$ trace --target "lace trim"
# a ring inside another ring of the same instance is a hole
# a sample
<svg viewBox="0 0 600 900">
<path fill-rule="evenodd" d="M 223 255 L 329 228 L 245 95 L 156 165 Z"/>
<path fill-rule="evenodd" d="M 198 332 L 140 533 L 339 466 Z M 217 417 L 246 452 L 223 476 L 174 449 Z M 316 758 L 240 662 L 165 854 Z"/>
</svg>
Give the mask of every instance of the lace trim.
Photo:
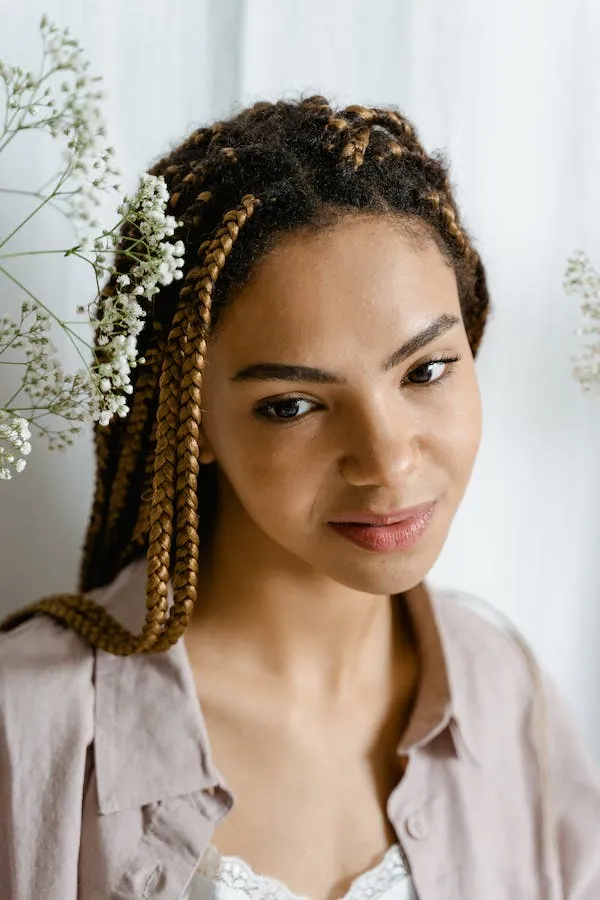
<svg viewBox="0 0 600 900">
<path fill-rule="evenodd" d="M 302 895 L 296 894 L 274 877 L 256 874 L 248 864 L 237 856 L 221 856 L 214 846 L 209 844 L 196 873 L 215 883 L 240 891 L 252 900 L 309 900 Z M 388 849 L 378 864 L 355 878 L 347 892 L 341 900 L 373 900 L 390 890 L 393 885 L 405 878 L 409 873 L 399 845 L 394 843 Z"/>
</svg>

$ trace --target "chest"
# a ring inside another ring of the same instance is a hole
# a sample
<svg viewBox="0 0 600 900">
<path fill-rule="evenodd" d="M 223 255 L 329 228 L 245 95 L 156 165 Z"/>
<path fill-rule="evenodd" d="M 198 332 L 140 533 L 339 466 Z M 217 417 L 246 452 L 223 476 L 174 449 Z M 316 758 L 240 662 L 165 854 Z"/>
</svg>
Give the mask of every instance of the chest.
<svg viewBox="0 0 600 900">
<path fill-rule="evenodd" d="M 268 752 L 263 769 L 254 765 L 254 776 L 263 786 L 260 794 L 244 792 L 245 779 L 242 765 L 232 777 L 239 801 L 224 819 L 216 814 L 214 802 L 201 791 L 186 795 L 174 795 L 141 809 L 133 808 L 98 816 L 93 776 L 84 808 L 79 870 L 80 896 L 86 900 L 136 900 L 144 895 L 159 900 L 180 899 L 209 842 L 226 855 L 239 855 L 259 875 L 270 875 L 313 900 L 331 900 L 343 896 L 353 875 L 367 871 L 397 834 L 419 900 L 461 900 L 472 897 L 501 900 L 518 897 L 545 900 L 551 895 L 541 877 L 537 799 L 525 790 L 525 774 L 506 744 L 493 768 L 489 762 L 477 770 L 450 751 L 446 732 L 413 754 L 401 780 L 382 803 L 362 767 L 347 770 L 347 782 L 331 768 L 316 771 L 312 789 L 304 798 L 297 786 L 311 784 L 305 775 L 294 776 L 296 765 L 301 773 L 308 758 L 294 757 L 284 780 L 270 781 L 274 756 Z M 344 788 L 351 785 L 354 792 L 364 786 L 363 800 L 347 801 Z M 227 764 L 226 750 L 221 752 L 213 742 L 224 772 Z M 237 759 L 245 759 L 244 744 L 238 744 Z M 388 832 L 387 812 L 395 834 Z M 347 820 L 337 814 L 341 805 Z M 341 768 L 345 760 L 339 748 Z"/>
<path fill-rule="evenodd" d="M 212 712 L 209 704 L 203 704 L 215 762 L 237 799 L 234 808 L 217 826 L 212 842 L 223 855 L 242 857 L 255 872 L 273 877 L 287 885 L 292 891 L 315 900 L 333 900 L 344 895 L 355 878 L 375 865 L 397 837 L 387 815 L 387 799 L 403 775 L 404 763 L 395 755 L 400 734 L 386 729 L 358 738 L 352 728 L 321 722 L 319 728 L 290 730 L 254 725 L 237 717 L 230 719 L 216 711 Z"/>
</svg>

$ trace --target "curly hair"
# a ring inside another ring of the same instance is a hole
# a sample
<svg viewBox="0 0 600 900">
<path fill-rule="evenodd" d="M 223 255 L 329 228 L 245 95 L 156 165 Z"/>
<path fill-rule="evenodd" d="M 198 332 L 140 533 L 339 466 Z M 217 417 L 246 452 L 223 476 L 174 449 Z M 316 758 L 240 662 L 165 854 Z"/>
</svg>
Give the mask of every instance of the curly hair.
<svg viewBox="0 0 600 900">
<path fill-rule="evenodd" d="M 353 105 L 337 111 L 320 95 L 289 102 L 260 102 L 225 121 L 197 130 L 154 165 L 150 173 L 164 176 L 170 195 L 170 212 L 180 222 L 175 238 L 185 241 L 186 257 L 183 280 L 162 288 L 153 302 L 137 344 L 146 362 L 135 369 L 130 415 L 95 427 L 96 479 L 92 509 L 83 549 L 79 593 L 48 596 L 8 617 L 1 627 L 5 630 L 36 613 L 46 613 L 71 628 L 96 647 L 118 655 L 164 651 L 181 637 L 190 619 L 197 596 L 200 548 L 209 533 L 216 492 L 213 466 L 200 466 L 201 393 L 208 338 L 217 326 L 223 309 L 250 275 L 254 265 L 285 233 L 326 228 L 347 215 L 393 216 L 404 222 L 411 233 L 434 240 L 455 272 L 464 323 L 473 356 L 479 347 L 490 305 L 484 268 L 460 219 L 443 156 L 426 153 L 411 122 L 396 110 Z M 108 583 L 128 564 L 145 553 L 147 560 L 147 614 L 140 634 L 132 634 L 84 593 Z M 117 251 L 116 272 L 102 291 L 108 297 L 116 290 L 116 277 L 127 271 L 128 260 Z M 169 605 L 169 584 L 174 595 Z"/>
</svg>

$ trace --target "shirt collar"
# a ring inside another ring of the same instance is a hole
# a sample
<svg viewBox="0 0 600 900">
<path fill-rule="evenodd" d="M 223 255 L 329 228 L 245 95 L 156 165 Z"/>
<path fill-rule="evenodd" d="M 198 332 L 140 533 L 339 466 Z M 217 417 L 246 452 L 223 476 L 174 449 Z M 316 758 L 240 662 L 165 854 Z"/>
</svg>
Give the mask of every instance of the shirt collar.
<svg viewBox="0 0 600 900">
<path fill-rule="evenodd" d="M 119 657 L 100 650 L 96 651 L 95 761 L 100 813 L 109 813 L 157 802 L 171 796 L 219 788 L 224 782 L 212 760 L 206 729 L 185 648 L 181 640 L 166 652 Z M 111 584 L 90 594 L 127 628 L 136 633 L 142 628 L 145 609 L 146 559 L 135 562 L 122 571 Z M 225 791 L 224 803 L 231 806 L 232 798 Z"/>
<path fill-rule="evenodd" d="M 444 730 L 449 729 L 456 754 L 476 765 L 480 764 L 479 747 L 469 694 L 469 674 L 466 669 L 464 651 L 460 640 L 453 627 L 456 602 L 453 592 L 442 590 L 422 582 L 403 595 L 410 615 L 417 641 L 420 660 L 420 686 L 411 717 L 398 749 L 398 753 L 407 753 L 428 743 Z"/>
<path fill-rule="evenodd" d="M 97 649 L 96 653 L 95 763 L 100 813 L 110 813 L 163 800 L 169 796 L 216 789 L 222 803 L 229 808 L 234 800 L 212 759 L 207 732 L 184 642 L 182 638 L 166 652 L 119 657 Z M 421 583 L 404 595 L 418 643 L 420 662 L 420 685 L 409 724 L 397 750 L 402 755 L 431 742 L 441 732 L 448 728 L 456 755 L 478 765 L 476 734 L 469 714 L 468 677 L 460 646 L 452 631 L 452 620 L 447 593 Z M 145 611 L 146 559 L 140 559 L 124 569 L 110 585 L 89 594 L 132 632 L 140 632 Z"/>
</svg>

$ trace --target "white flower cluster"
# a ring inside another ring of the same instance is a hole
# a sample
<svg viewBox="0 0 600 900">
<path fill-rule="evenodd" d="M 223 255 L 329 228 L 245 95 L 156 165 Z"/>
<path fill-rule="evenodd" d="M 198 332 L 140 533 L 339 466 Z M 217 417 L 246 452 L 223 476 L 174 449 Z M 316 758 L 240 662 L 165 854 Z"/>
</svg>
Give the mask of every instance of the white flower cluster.
<svg viewBox="0 0 600 900">
<path fill-rule="evenodd" d="M 43 43 L 43 66 L 39 75 L 0 63 L 0 79 L 4 80 L 7 90 L 7 125 L 3 139 L 8 143 L 20 130 L 47 130 L 54 137 L 67 142 L 64 157 L 65 167 L 52 192 L 54 201 L 61 201 L 79 226 L 97 228 L 98 224 L 94 217 L 96 209 L 100 204 L 102 193 L 111 188 L 119 189 L 120 172 L 115 163 L 115 151 L 106 142 L 106 125 L 99 102 L 104 94 L 96 88 L 101 77 L 89 75 L 90 63 L 85 60 L 80 45 L 67 28 L 61 30 L 44 16 L 40 26 Z M 57 90 L 51 81 L 59 76 L 63 79 Z"/>
<path fill-rule="evenodd" d="M 576 331 L 577 336 L 587 338 L 594 335 L 593 339 L 585 344 L 583 352 L 575 361 L 574 374 L 586 392 L 600 391 L 600 276 L 584 253 L 579 251 L 569 259 L 564 279 L 564 286 L 567 293 L 581 297 L 581 310 L 588 323 Z"/>
<path fill-rule="evenodd" d="M 18 473 L 22 472 L 26 465 L 26 457 L 31 453 L 31 445 L 30 441 L 31 435 L 29 424 L 26 419 L 14 415 L 0 408 L 0 480 L 10 480 L 13 472 Z"/>
<path fill-rule="evenodd" d="M 144 361 L 138 358 L 138 337 L 143 327 L 146 310 L 161 287 L 183 278 L 184 243 L 170 240 L 180 223 L 166 213 L 169 195 L 164 178 L 145 174 L 134 197 L 126 197 L 118 208 L 120 222 L 94 239 L 86 229 L 100 228 L 93 215 L 103 192 L 110 188 L 119 189 L 113 149 L 106 144 L 106 130 L 99 103 L 103 94 L 96 88 L 100 78 L 90 76 L 80 46 L 67 29 L 61 30 L 42 18 L 43 60 L 38 75 L 0 62 L 0 79 L 5 84 L 7 102 L 4 117 L 0 116 L 0 153 L 23 131 L 42 130 L 67 144 L 61 172 L 36 191 L 27 191 L 41 203 L 7 237 L 0 236 L 0 273 L 33 299 L 22 304 L 20 321 L 0 315 L 0 365 L 6 364 L 21 375 L 20 384 L 10 398 L 0 402 L 0 477 L 5 479 L 22 470 L 29 450 L 30 425 L 46 436 L 51 450 L 69 446 L 85 422 L 95 420 L 106 426 L 114 415 L 124 416 L 129 412 L 126 397 L 132 393 L 131 370 Z M 97 293 L 88 315 L 76 327 L 95 327 L 100 352 L 89 365 L 90 343 L 33 294 L 8 268 L 12 254 L 5 249 L 10 240 L 42 207 L 51 202 L 81 228 L 78 245 L 65 250 L 34 250 L 30 253 L 62 253 L 85 260 L 96 272 Z M 65 374 L 50 336 L 52 327 L 61 329 L 81 355 L 84 367 L 73 374 Z M 99 284 L 111 276 L 116 289 L 111 297 L 102 295 Z M 118 256 L 114 263 L 108 261 L 117 250 Z M 51 425 L 55 419 L 62 420 L 59 427 Z"/>
<path fill-rule="evenodd" d="M 142 300 L 151 301 L 160 288 L 182 278 L 185 248 L 182 241 L 169 242 L 178 224 L 174 217 L 166 214 L 169 193 L 163 177 L 143 174 L 137 194 L 130 198 L 125 198 L 118 211 L 122 217 L 120 225 L 124 223 L 134 226 L 136 237 L 122 237 L 120 252 L 133 262 L 128 274 L 117 275 L 115 295 L 103 297 L 90 308 L 92 323 L 97 327 L 97 344 L 102 347 L 105 360 L 91 371 L 96 387 L 96 396 L 92 411 L 93 418 L 106 425 L 114 414 L 125 416 L 129 410 L 124 395 L 132 393 L 130 372 L 141 360 L 137 360 L 137 337 L 141 331 L 146 313 Z M 118 226 L 111 232 L 104 232 L 103 237 L 95 243 L 96 256 L 95 265 L 102 267 L 106 256 L 117 239 Z"/>
<path fill-rule="evenodd" d="M 6 362 L 23 367 L 23 373 L 19 387 L 5 407 L 0 409 L 0 415 L 6 422 L 22 418 L 27 414 L 27 420 L 46 436 L 50 449 L 63 449 L 73 443 L 74 436 L 81 432 L 83 423 L 90 420 L 89 411 L 89 375 L 84 368 L 73 374 L 65 374 L 55 355 L 57 351 L 50 338 L 51 319 L 47 312 L 37 304 L 27 301 L 22 304 L 20 321 L 16 322 L 6 315 L 0 317 L 0 364 Z M 71 423 L 67 429 L 54 427 L 46 421 L 48 416 L 62 419 Z M 17 361 L 7 360 L 5 356 L 14 356 L 18 351 L 23 358 Z M 23 394 L 29 398 L 25 408 L 18 399 Z"/>
</svg>

